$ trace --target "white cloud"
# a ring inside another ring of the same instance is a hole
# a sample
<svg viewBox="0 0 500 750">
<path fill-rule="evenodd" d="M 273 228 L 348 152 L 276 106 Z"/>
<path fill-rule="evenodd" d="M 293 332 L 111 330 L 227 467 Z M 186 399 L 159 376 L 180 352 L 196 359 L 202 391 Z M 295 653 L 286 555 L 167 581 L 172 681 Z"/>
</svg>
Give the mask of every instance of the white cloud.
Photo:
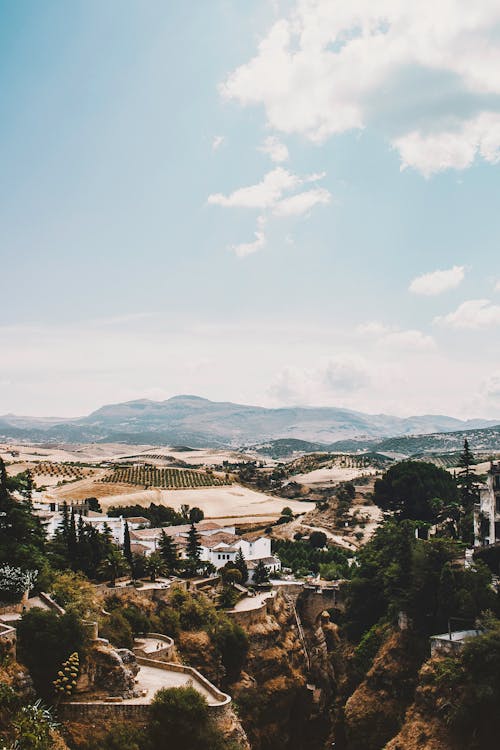
<svg viewBox="0 0 500 750">
<path fill-rule="evenodd" d="M 421 275 L 413 279 L 409 286 L 409 290 L 416 294 L 431 296 L 437 295 L 443 292 L 457 287 L 463 281 L 465 274 L 465 270 L 464 266 L 455 266 L 446 270 L 438 270 Z"/>
<path fill-rule="evenodd" d="M 268 155 L 273 162 L 280 163 L 287 161 L 289 158 L 289 154 L 287 146 L 280 141 L 276 136 L 268 136 L 265 140 L 262 146 L 259 147 L 259 150 Z"/>
<path fill-rule="evenodd" d="M 326 173 L 315 173 L 304 177 L 300 177 L 281 167 L 277 167 L 265 175 L 262 180 L 254 185 L 239 188 L 227 195 L 221 193 L 211 194 L 208 198 L 208 204 L 231 208 L 240 208 L 259 209 L 265 212 L 258 219 L 260 230 L 268 215 L 283 218 L 307 214 L 314 206 L 328 203 L 331 198 L 330 192 L 325 188 L 318 187 L 286 196 L 284 194 L 296 189 L 302 185 L 316 182 L 324 177 Z M 266 243 L 263 231 L 258 231 L 254 242 L 233 245 L 231 249 L 239 256 L 248 255 L 261 249 Z"/>
<path fill-rule="evenodd" d="M 236 244 L 231 246 L 231 250 L 239 257 L 245 257 L 262 249 L 266 244 L 266 237 L 263 231 L 257 230 L 255 233 L 255 239 L 253 242 Z"/>
<path fill-rule="evenodd" d="M 212 144 L 212 149 L 213 151 L 217 151 L 225 140 L 225 136 L 223 136 L 218 135 L 213 137 Z"/>
<path fill-rule="evenodd" d="M 459 329 L 477 329 L 500 325 L 500 305 L 493 304 L 490 300 L 483 299 L 465 301 L 453 312 L 435 319 L 436 323 Z"/>
<path fill-rule="evenodd" d="M 279 201 L 274 207 L 273 214 L 279 217 L 296 216 L 305 214 L 316 205 L 329 203 L 331 199 L 331 195 L 329 191 L 324 188 L 318 188 L 305 191 Z"/>
<path fill-rule="evenodd" d="M 278 132 L 301 134 L 313 141 L 322 141 L 332 135 L 365 127 L 378 118 L 386 128 L 387 136 L 401 155 L 402 166 L 411 166 L 428 175 L 447 168 L 465 169 L 478 157 L 495 164 L 499 156 L 500 134 L 498 99 L 500 92 L 500 47 L 498 40 L 500 5 L 497 0 L 483 0 L 474 4 L 467 0 L 404 2 L 400 0 L 351 0 L 345 3 L 326 0 L 297 0 L 290 11 L 275 21 L 260 43 L 254 57 L 230 73 L 220 88 L 221 95 L 245 105 L 264 106 L 269 126 Z M 410 86 L 413 93 L 411 104 L 404 110 L 405 94 Z M 410 74 L 428 77 L 416 85 Z"/>
<path fill-rule="evenodd" d="M 412 167 L 427 177 L 450 168 L 460 170 L 471 166 L 478 155 L 491 164 L 500 162 L 500 114 L 483 112 L 476 117 L 463 122 L 459 122 L 455 128 L 425 134 L 417 130 L 411 132 L 393 140 L 393 145 L 399 152 L 401 159 L 401 170 Z"/>
<path fill-rule="evenodd" d="M 495 291 L 500 292 L 500 279 L 498 282 L 497 280 L 495 287 Z"/>
<path fill-rule="evenodd" d="M 325 360 L 315 368 L 305 368 L 294 366 L 288 366 L 282 369 L 275 377 L 268 391 L 270 397 L 279 403 L 290 404 L 319 405 L 334 398 L 343 398 L 357 392 L 370 382 L 370 374 L 368 366 L 361 358 L 350 355 L 340 355 L 333 358 Z"/>
<path fill-rule="evenodd" d="M 271 207 L 275 205 L 281 197 L 284 192 L 296 187 L 301 184 L 301 180 L 295 175 L 281 167 L 278 167 L 267 173 L 259 183 L 249 186 L 240 188 L 226 196 L 220 193 L 212 194 L 208 197 L 208 203 L 225 207 L 257 208 L 262 209 Z"/>
<path fill-rule="evenodd" d="M 436 349 L 436 343 L 432 336 L 430 336 L 416 329 L 403 329 L 393 326 L 387 326 L 377 321 L 370 321 L 357 327 L 357 331 L 360 335 L 369 337 L 375 340 L 377 344 L 396 350 L 424 351 L 428 351 Z"/>
</svg>

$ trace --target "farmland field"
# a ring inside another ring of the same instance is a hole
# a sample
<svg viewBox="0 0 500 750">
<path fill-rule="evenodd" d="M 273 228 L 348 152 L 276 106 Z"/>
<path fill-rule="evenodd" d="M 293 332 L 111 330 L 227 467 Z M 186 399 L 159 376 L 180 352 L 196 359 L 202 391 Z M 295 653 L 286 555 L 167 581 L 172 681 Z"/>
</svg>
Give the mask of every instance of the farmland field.
<svg viewBox="0 0 500 750">
<path fill-rule="evenodd" d="M 162 468 L 151 466 L 136 466 L 132 467 L 118 467 L 101 479 L 102 482 L 117 484 L 126 484 L 139 485 L 145 487 L 156 487 L 166 489 L 187 489 L 201 487 L 215 487 L 231 484 L 230 480 L 219 477 L 210 472 L 185 469 Z"/>
</svg>

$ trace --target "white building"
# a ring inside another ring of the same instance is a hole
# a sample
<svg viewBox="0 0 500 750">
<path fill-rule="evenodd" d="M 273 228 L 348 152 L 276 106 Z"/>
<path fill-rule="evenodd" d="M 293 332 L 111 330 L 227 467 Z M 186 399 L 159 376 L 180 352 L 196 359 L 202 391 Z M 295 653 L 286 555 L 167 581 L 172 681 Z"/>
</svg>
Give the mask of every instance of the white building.
<svg viewBox="0 0 500 750">
<path fill-rule="evenodd" d="M 200 543 L 200 560 L 210 563 L 218 570 L 228 563 L 234 562 L 240 549 L 248 565 L 250 581 L 252 576 L 252 571 L 259 560 L 263 560 L 270 572 L 274 572 L 282 568 L 280 560 L 271 554 L 271 539 L 260 534 L 244 537 L 236 535 L 234 526 L 222 526 L 216 523 L 207 521 L 196 525 Z M 157 550 L 163 532 L 172 537 L 176 545 L 180 558 L 185 560 L 190 525 L 182 525 L 151 529 L 143 529 L 131 531 L 132 550 L 148 555 Z"/>
<path fill-rule="evenodd" d="M 92 511 L 87 511 L 81 515 L 85 524 L 97 529 L 101 533 L 105 531 L 106 527 L 110 530 L 114 541 L 118 545 L 123 546 L 125 530 L 125 523 L 127 522 L 131 533 L 148 523 L 148 519 L 143 517 L 125 518 L 122 516 L 116 517 L 112 517 Z M 55 533 L 59 529 L 63 522 L 62 503 L 57 503 L 55 508 L 50 507 L 54 504 L 44 505 L 38 503 L 34 505 L 34 512 L 39 518 L 49 539 L 54 537 Z M 75 506 L 75 518 L 77 525 L 79 517 L 78 506 Z"/>
<path fill-rule="evenodd" d="M 474 512 L 474 541 L 476 546 L 493 544 L 500 541 L 500 462 L 491 462 L 490 469 L 488 472 L 486 483 L 480 487 L 480 498 Z"/>
</svg>

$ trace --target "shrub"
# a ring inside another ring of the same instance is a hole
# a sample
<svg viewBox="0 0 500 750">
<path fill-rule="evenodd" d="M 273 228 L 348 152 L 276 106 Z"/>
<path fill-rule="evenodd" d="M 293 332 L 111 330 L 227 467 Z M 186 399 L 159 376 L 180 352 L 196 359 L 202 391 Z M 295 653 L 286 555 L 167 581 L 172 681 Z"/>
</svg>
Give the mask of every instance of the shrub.
<svg viewBox="0 0 500 750">
<path fill-rule="evenodd" d="M 53 682 L 61 665 L 72 653 L 77 652 L 81 655 L 85 653 L 87 641 L 84 629 L 78 617 L 73 613 L 69 613 L 59 616 L 55 612 L 34 608 L 23 615 L 17 627 L 18 635 L 18 651 L 20 660 L 28 667 L 38 692 L 44 697 L 49 697 L 53 691 Z"/>
<path fill-rule="evenodd" d="M 131 625 L 121 612 L 117 611 L 113 611 L 109 616 L 102 620 L 100 624 L 100 633 L 102 637 L 108 639 L 114 647 L 132 649 L 134 645 L 134 638 Z"/>
</svg>

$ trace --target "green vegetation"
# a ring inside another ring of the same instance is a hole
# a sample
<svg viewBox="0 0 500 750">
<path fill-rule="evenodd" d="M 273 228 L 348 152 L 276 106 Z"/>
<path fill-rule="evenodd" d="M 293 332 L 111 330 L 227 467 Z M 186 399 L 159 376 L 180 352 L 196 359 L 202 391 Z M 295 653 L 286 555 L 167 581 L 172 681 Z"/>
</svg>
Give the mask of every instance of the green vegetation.
<svg viewBox="0 0 500 750">
<path fill-rule="evenodd" d="M 172 747 L 187 750 L 230 750 L 230 746 L 225 740 L 211 719 L 205 699 L 192 687 L 165 689 L 158 691 L 153 701 L 151 709 L 152 719 L 148 731 L 152 748 Z"/>
<path fill-rule="evenodd" d="M 497 596 L 490 587 L 491 574 L 484 564 L 479 563 L 468 569 L 453 565 L 460 547 L 450 539 L 420 540 L 415 538 L 415 523 L 406 520 L 399 522 L 391 520 L 378 529 L 373 538 L 357 555 L 357 563 L 346 591 L 347 596 L 344 628 L 349 637 L 357 641 L 373 626 L 381 621 L 394 622 L 399 611 L 407 612 L 417 633 L 423 636 L 446 631 L 449 617 L 458 618 L 471 627 L 479 614 L 487 610 L 498 611 Z"/>
<path fill-rule="evenodd" d="M 498 708 L 500 701 L 500 621 L 489 618 L 485 624 L 488 629 L 481 635 L 469 641 L 459 656 L 447 657 L 434 663 L 422 676 L 422 687 L 427 696 L 426 711 L 431 715 L 441 716 L 451 733 L 454 747 L 458 750 L 479 750 L 490 747 L 497 747 L 500 730 L 500 715 Z"/>
<path fill-rule="evenodd" d="M 87 642 L 85 632 L 81 622 L 74 613 L 69 613 L 59 616 L 55 612 L 35 608 L 23 614 L 22 618 L 17 627 L 18 635 L 18 652 L 20 660 L 27 666 L 34 681 L 36 689 L 41 696 L 47 699 L 53 695 L 53 683 L 62 664 L 75 652 L 81 655 L 85 653 Z"/>
<path fill-rule="evenodd" d="M 14 711 L 17 701 L 13 700 L 5 702 L 3 695 L 0 699 L 0 709 L 6 713 L 5 719 L 6 729 L 0 733 L 0 741 L 2 745 L 2 750 L 54 750 L 55 731 L 58 725 L 53 718 L 51 713 L 39 700 L 34 703 L 25 705 Z"/>
<path fill-rule="evenodd" d="M 404 461 L 393 466 L 386 472 L 382 478 L 376 480 L 373 498 L 374 502 L 384 511 L 394 513 L 400 519 L 409 519 L 427 522 L 437 522 L 445 509 L 452 518 L 458 507 L 458 494 L 456 484 L 449 472 L 430 463 L 410 461 Z"/>
<path fill-rule="evenodd" d="M 175 633 L 169 625 L 169 620 L 165 621 L 166 612 L 171 611 L 167 618 L 172 618 L 172 609 L 176 615 L 170 621 L 175 626 L 187 631 L 204 631 L 208 634 L 213 645 L 220 658 L 225 670 L 225 683 L 236 680 L 245 661 L 248 649 L 248 639 L 242 628 L 231 620 L 221 611 L 217 610 L 213 602 L 201 593 L 189 593 L 175 586 L 169 601 L 169 606 L 160 609 L 158 617 L 160 621 L 166 628 L 162 631 L 175 638 Z"/>
<path fill-rule="evenodd" d="M 80 665 L 78 652 L 74 652 L 61 666 L 57 678 L 52 682 L 56 693 L 59 693 L 64 696 L 72 695 L 76 688 Z"/>
<path fill-rule="evenodd" d="M 145 487 L 158 487 L 166 489 L 180 489 L 215 486 L 222 486 L 231 483 L 225 478 L 216 477 L 211 471 L 200 471 L 187 469 L 160 468 L 152 466 L 130 466 L 117 467 L 100 481 L 107 483 L 120 483 L 136 485 L 141 485 Z"/>
<path fill-rule="evenodd" d="M 31 503 L 29 497 L 22 502 L 17 502 L 11 497 L 8 487 L 8 481 L 4 463 L 0 458 L 0 564 L 5 563 L 25 571 L 36 570 L 40 572 L 48 566 L 45 556 L 45 535 L 39 520 L 31 512 Z"/>
<path fill-rule="evenodd" d="M 320 570 L 320 565 L 328 565 L 334 563 L 338 566 L 339 577 L 346 577 L 349 571 L 347 559 L 352 555 L 350 553 L 337 547 L 329 547 L 326 549 L 319 549 L 313 546 L 310 542 L 301 540 L 294 541 L 273 539 L 272 544 L 273 552 L 277 554 L 281 561 L 283 567 L 289 568 L 295 573 L 312 573 L 317 574 Z"/>
<path fill-rule="evenodd" d="M 149 523 L 150 527 L 156 528 L 164 526 L 185 524 L 193 522 L 193 518 L 203 520 L 204 514 L 200 509 L 195 507 L 191 508 L 187 505 L 182 504 L 180 512 L 175 511 L 172 507 L 152 503 L 147 507 L 138 505 L 111 507 L 107 510 L 109 517 L 117 517 L 122 516 L 126 518 L 134 517 L 139 518 L 144 517 Z M 200 522 L 196 519 L 195 523 Z"/>
</svg>

